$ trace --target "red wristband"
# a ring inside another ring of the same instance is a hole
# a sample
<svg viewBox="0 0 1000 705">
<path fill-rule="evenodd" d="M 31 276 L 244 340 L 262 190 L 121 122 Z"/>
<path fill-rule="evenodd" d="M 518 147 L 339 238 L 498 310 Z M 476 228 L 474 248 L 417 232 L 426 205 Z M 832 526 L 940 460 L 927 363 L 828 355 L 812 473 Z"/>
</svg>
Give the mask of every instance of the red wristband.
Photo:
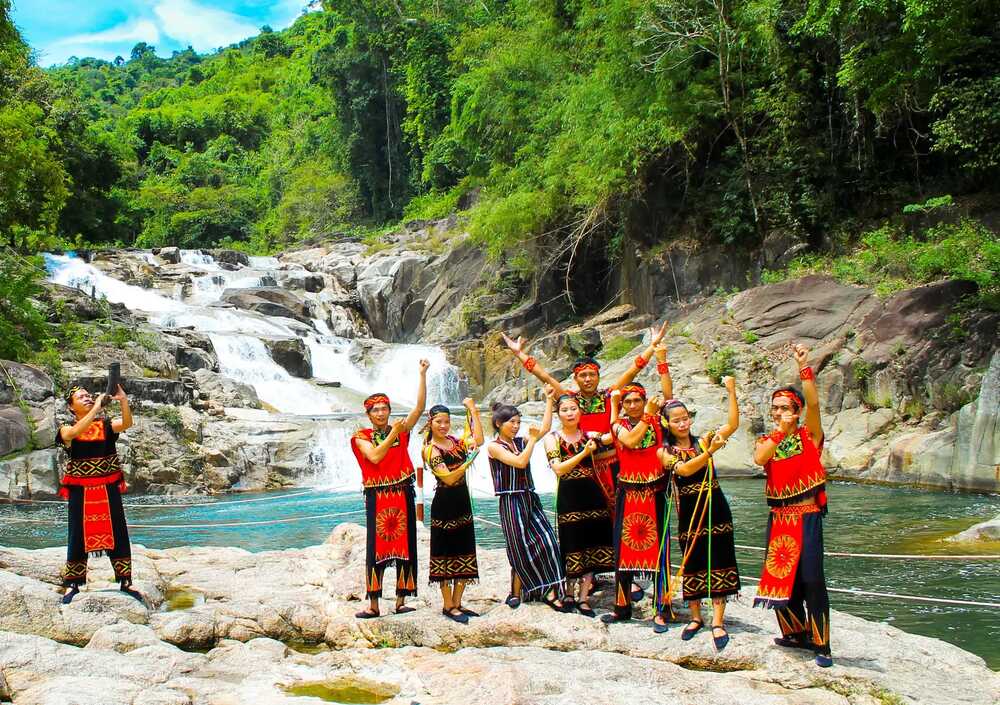
<svg viewBox="0 0 1000 705">
<path fill-rule="evenodd" d="M 776 430 L 769 435 L 768 438 L 777 445 L 781 443 L 784 439 L 786 434 L 780 431 Z"/>
<path fill-rule="evenodd" d="M 658 422 L 658 418 L 656 415 L 652 414 L 645 413 L 642 418 L 642 421 L 646 422 L 649 426 L 653 427 Z"/>
<path fill-rule="evenodd" d="M 669 364 L 666 362 L 659 362 L 657 365 L 657 374 L 662 375 L 669 374 Z"/>
<path fill-rule="evenodd" d="M 634 364 L 637 368 L 641 370 L 648 364 L 648 360 L 647 360 L 640 355 L 635 358 Z"/>
<path fill-rule="evenodd" d="M 524 369 L 530 373 L 535 367 L 537 363 L 536 357 L 529 356 L 524 360 L 523 365 Z"/>
<path fill-rule="evenodd" d="M 800 380 L 814 380 L 815 376 L 813 371 L 811 367 L 807 366 L 800 369 Z"/>
</svg>

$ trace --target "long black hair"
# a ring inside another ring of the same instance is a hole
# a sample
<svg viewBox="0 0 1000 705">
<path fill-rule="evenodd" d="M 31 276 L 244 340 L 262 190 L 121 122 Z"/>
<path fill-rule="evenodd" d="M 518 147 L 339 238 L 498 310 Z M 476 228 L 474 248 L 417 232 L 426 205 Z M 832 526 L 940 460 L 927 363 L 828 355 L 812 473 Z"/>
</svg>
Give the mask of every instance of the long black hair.
<svg viewBox="0 0 1000 705">
<path fill-rule="evenodd" d="M 500 426 L 516 416 L 520 416 L 521 413 L 516 406 L 498 402 L 492 405 L 492 424 L 495 431 L 499 431 Z"/>
<path fill-rule="evenodd" d="M 666 422 L 669 418 L 669 413 L 672 409 L 681 408 L 685 410 L 691 417 L 691 412 L 683 402 L 677 399 L 671 399 L 665 404 L 660 413 L 663 420 L 664 436 L 664 445 L 676 446 L 676 438 L 671 431 L 668 423 Z M 693 448 L 698 449 L 699 438 L 689 428 L 689 436 Z"/>
</svg>

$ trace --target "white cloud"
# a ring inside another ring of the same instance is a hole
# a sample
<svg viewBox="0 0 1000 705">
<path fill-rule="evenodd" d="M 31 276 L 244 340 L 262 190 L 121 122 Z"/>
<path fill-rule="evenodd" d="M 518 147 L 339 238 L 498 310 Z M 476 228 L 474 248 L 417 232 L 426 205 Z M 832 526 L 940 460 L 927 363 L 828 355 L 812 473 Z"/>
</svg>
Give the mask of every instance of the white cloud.
<svg viewBox="0 0 1000 705">
<path fill-rule="evenodd" d="M 239 16 L 225 11 L 203 6 L 191 0 L 161 0 L 154 5 L 154 13 L 159 21 L 160 28 L 165 35 L 184 45 L 191 45 L 195 50 L 203 52 L 236 42 L 258 33 L 259 27 L 244 20 Z"/>
<path fill-rule="evenodd" d="M 70 56 L 103 58 L 110 60 L 122 52 L 122 45 L 130 46 L 138 42 L 154 44 L 160 39 L 161 35 L 155 23 L 147 19 L 134 19 L 98 32 L 77 34 L 54 41 L 43 53 L 48 63 L 64 63 Z"/>
</svg>

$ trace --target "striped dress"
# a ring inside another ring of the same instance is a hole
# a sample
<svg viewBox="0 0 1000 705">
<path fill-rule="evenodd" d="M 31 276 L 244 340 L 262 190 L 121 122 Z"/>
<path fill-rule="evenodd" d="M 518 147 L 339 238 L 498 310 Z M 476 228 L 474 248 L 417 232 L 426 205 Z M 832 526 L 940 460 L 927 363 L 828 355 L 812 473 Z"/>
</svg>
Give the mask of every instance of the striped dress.
<svg viewBox="0 0 1000 705">
<path fill-rule="evenodd" d="M 507 555 L 513 571 L 520 579 L 522 586 L 521 600 L 526 601 L 541 599 L 551 590 L 555 590 L 557 599 L 564 597 L 566 584 L 562 561 L 555 534 L 545 515 L 540 499 L 534 489 L 530 466 L 520 470 L 491 457 L 489 461 L 495 492 L 499 501 L 499 517 L 506 544 Z M 491 441 L 518 455 L 526 447 L 524 438 L 515 438 L 512 445 L 498 439 Z"/>
</svg>

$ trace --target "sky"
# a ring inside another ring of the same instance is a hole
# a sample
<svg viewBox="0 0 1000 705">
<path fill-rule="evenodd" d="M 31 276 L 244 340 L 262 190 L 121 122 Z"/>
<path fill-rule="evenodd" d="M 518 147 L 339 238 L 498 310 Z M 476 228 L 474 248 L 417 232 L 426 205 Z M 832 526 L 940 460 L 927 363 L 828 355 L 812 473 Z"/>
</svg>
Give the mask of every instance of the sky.
<svg viewBox="0 0 1000 705">
<path fill-rule="evenodd" d="M 140 41 L 155 46 L 158 55 L 167 56 L 190 45 L 198 52 L 208 52 L 257 34 L 264 24 L 276 30 L 290 26 L 310 0 L 13 0 L 13 19 L 26 42 L 39 53 L 38 64 L 45 67 L 65 62 L 71 56 L 112 60 L 119 55 L 128 59 L 132 47 Z"/>
</svg>

